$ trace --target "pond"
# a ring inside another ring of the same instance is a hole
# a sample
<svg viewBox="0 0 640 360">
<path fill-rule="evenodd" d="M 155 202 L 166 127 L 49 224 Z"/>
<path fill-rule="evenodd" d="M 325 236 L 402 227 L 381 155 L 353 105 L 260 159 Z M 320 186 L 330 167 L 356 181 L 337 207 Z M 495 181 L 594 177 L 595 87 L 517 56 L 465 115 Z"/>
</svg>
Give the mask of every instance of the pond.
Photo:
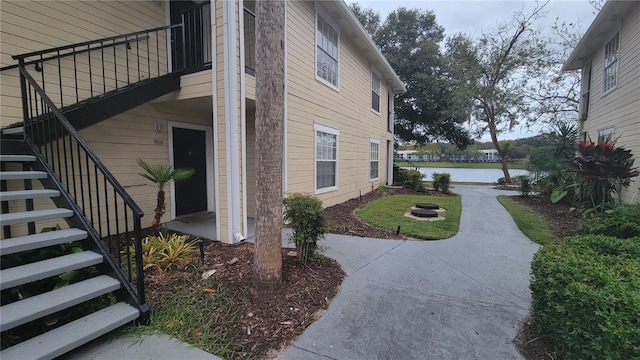
<svg viewBox="0 0 640 360">
<path fill-rule="evenodd" d="M 479 169 L 457 168 L 431 168 L 421 167 L 417 169 L 424 175 L 424 180 L 428 181 L 432 181 L 432 175 L 434 172 L 441 173 L 450 173 L 452 182 L 467 182 L 490 183 L 495 183 L 499 178 L 504 177 L 503 173 L 501 169 Z M 529 175 L 529 171 L 521 169 L 509 169 L 509 172 L 512 178 L 519 175 Z"/>
</svg>

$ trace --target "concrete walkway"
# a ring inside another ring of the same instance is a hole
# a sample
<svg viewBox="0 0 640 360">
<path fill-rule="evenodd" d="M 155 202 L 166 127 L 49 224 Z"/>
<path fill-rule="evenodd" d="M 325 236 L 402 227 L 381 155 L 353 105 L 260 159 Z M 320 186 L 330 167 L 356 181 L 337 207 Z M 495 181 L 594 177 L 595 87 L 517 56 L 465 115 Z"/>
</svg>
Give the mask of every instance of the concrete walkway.
<svg viewBox="0 0 640 360">
<path fill-rule="evenodd" d="M 506 193 L 482 186 L 456 186 L 454 191 L 462 195 L 463 208 L 459 233 L 451 239 L 436 241 L 401 241 L 358 238 L 330 234 L 322 245 L 327 247 L 326 255 L 337 260 L 348 274 L 339 292 L 324 315 L 307 329 L 285 353 L 281 359 L 522 359 L 512 343 L 521 320 L 527 316 L 530 307 L 529 276 L 530 262 L 538 247 L 521 233 L 506 210 L 497 201 L 495 196 Z"/>
</svg>

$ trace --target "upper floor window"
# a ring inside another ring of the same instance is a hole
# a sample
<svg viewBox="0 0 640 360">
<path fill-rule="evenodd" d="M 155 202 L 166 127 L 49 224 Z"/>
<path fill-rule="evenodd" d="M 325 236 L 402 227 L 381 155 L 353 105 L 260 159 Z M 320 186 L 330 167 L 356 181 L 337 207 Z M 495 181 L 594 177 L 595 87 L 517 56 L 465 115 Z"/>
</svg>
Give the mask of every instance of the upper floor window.
<svg viewBox="0 0 640 360">
<path fill-rule="evenodd" d="M 318 13 L 317 16 L 316 39 L 316 77 L 329 85 L 338 88 L 338 83 L 339 60 L 338 49 L 339 39 L 338 32 L 326 21 Z"/>
<path fill-rule="evenodd" d="M 611 90 L 616 87 L 617 83 L 618 70 L 619 48 L 619 32 L 605 45 L 604 61 L 603 80 L 603 92 L 607 92 Z"/>
<path fill-rule="evenodd" d="M 378 113 L 380 112 L 380 101 L 381 85 L 381 81 L 379 75 L 374 71 L 372 71 L 371 84 L 372 90 L 371 88 L 372 100 L 372 110 Z"/>
<path fill-rule="evenodd" d="M 613 140 L 614 130 L 614 128 L 607 128 L 598 131 L 597 140 L 598 143 L 603 142 L 609 142 Z"/>
</svg>

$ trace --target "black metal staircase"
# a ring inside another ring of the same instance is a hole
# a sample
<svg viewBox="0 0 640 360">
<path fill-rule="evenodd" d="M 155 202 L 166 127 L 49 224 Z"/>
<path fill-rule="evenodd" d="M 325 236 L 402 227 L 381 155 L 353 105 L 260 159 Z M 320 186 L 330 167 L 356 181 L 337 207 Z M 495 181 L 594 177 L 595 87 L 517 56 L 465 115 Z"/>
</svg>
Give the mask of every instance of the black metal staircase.
<svg viewBox="0 0 640 360">
<path fill-rule="evenodd" d="M 2 130 L 0 158 L 2 169 L 0 173 L 2 212 L 0 218 L 4 238 L 0 240 L 2 305 L 0 309 L 0 327 L 3 339 L 2 359 L 56 357 L 131 321 L 148 322 L 149 309 L 145 301 L 141 241 L 142 237 L 141 220 L 143 212 L 81 137 L 78 131 L 168 93 L 179 89 L 179 78 L 184 68 L 171 69 L 169 52 L 177 50 L 172 44 L 178 39 L 185 43 L 184 25 L 179 24 L 15 56 L 18 62 L 24 122 Z M 14 345 L 10 338 L 21 337 L 37 328 L 32 338 Z M 50 231 L 37 233 L 44 222 L 60 224 Z M 182 64 L 194 64 L 192 60 L 184 60 Z"/>
</svg>

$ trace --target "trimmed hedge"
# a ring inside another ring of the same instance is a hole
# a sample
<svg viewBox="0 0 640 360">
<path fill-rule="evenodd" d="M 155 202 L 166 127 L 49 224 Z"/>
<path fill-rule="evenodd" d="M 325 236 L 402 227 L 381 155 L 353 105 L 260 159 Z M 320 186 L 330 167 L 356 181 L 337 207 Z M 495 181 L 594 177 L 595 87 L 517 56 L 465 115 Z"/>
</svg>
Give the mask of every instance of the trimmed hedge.
<svg viewBox="0 0 640 360">
<path fill-rule="evenodd" d="M 640 359 L 640 238 L 622 239 L 598 235 L 586 235 L 567 239 L 561 244 L 544 246 L 534 257 L 532 264 L 532 279 L 531 283 L 533 312 L 540 331 L 551 339 L 561 359 Z"/>
</svg>

